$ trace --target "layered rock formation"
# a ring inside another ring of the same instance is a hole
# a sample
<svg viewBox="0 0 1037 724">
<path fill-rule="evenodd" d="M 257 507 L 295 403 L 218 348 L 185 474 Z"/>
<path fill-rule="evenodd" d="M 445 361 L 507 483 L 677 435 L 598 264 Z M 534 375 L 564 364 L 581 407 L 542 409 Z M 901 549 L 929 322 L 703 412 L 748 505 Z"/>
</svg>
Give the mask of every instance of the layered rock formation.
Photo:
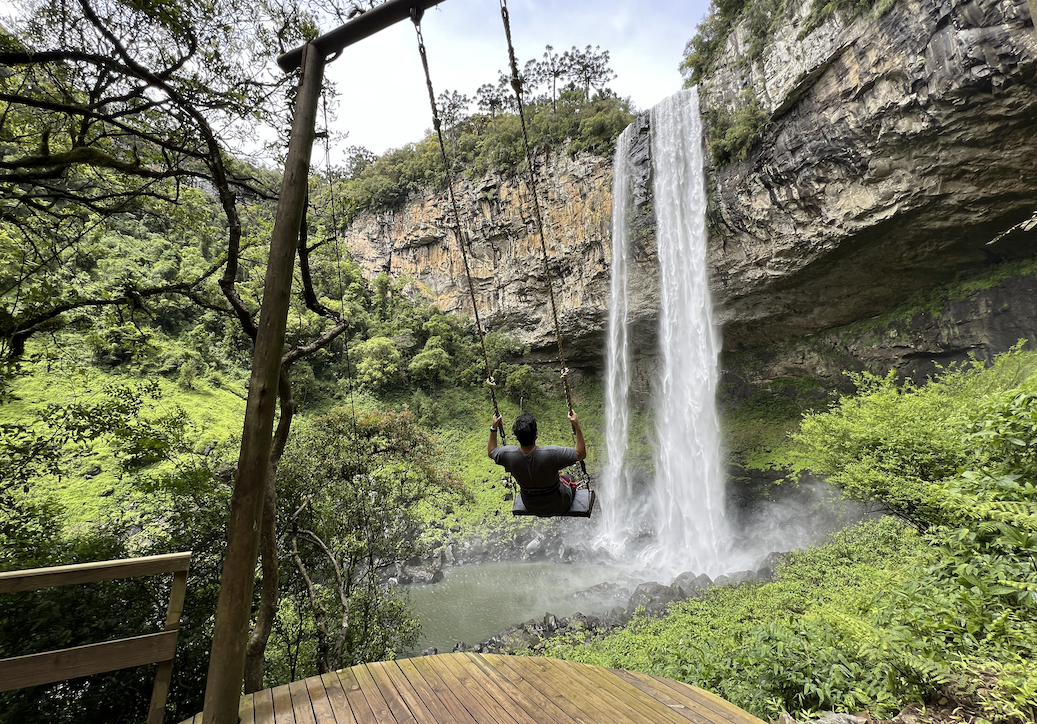
<svg viewBox="0 0 1037 724">
<path fill-rule="evenodd" d="M 702 107 L 738 109 L 750 87 L 771 115 L 761 137 L 744 161 L 707 172 L 712 177 L 712 234 L 709 252 L 714 302 L 727 349 L 763 347 L 873 315 L 921 290 L 1001 260 L 1033 255 L 1037 240 L 1037 38 L 1026 0 L 900 0 L 881 17 L 832 18 L 800 39 L 811 2 L 806 0 L 777 31 L 759 58 L 746 63 L 750 35 L 746 26 L 733 31 L 716 72 L 702 85 Z M 459 183 L 457 192 L 472 239 L 470 262 L 479 312 L 487 329 L 513 329 L 545 359 L 555 354 L 555 336 L 547 280 L 552 280 L 567 357 L 574 365 L 600 366 L 609 295 L 611 161 L 599 157 L 553 157 L 537 170 L 545 217 L 550 274 L 545 273 L 526 184 L 509 178 Z M 354 254 L 372 276 L 384 268 L 411 276 L 445 309 L 473 314 L 466 279 L 445 197 L 428 197 L 393 215 L 360 217 L 347 239 Z M 633 252 L 636 329 L 651 334 L 655 318 L 654 263 L 646 116 L 642 116 L 637 151 L 640 166 L 639 229 Z"/>
<path fill-rule="evenodd" d="M 553 290 L 566 359 L 577 365 L 598 363 L 609 300 L 609 263 L 611 259 L 611 160 L 587 155 L 577 157 L 553 156 L 538 169 L 537 187 L 540 194 L 548 262 L 546 270 L 528 185 L 522 178 L 489 177 L 478 182 L 458 181 L 455 193 L 470 240 L 468 260 L 478 312 L 485 330 L 504 329 L 514 332 L 545 360 L 557 355 L 551 297 Z M 388 268 L 392 274 L 409 276 L 444 310 L 474 316 L 464 260 L 453 231 L 454 221 L 448 199 L 445 194 L 426 197 L 393 214 L 362 216 L 351 226 L 347 240 L 355 259 L 372 275 Z"/>
<path fill-rule="evenodd" d="M 745 87 L 751 87 L 772 115 L 760 141 L 744 162 L 716 171 L 716 218 L 722 230 L 709 249 L 717 306 L 727 348 L 766 345 L 872 315 L 912 294 L 982 265 L 1034 252 L 1037 232 L 1020 228 L 991 245 L 987 243 L 1033 216 L 1037 205 L 1037 39 L 1025 0 L 901 0 L 881 18 L 865 16 L 848 23 L 836 16 L 802 39 L 798 37 L 810 3 L 805 1 L 796 17 L 778 30 L 759 61 L 745 66 L 734 63 L 750 40 L 744 26 L 730 37 L 721 69 L 704 84 L 704 106 L 739 103 Z"/>
</svg>

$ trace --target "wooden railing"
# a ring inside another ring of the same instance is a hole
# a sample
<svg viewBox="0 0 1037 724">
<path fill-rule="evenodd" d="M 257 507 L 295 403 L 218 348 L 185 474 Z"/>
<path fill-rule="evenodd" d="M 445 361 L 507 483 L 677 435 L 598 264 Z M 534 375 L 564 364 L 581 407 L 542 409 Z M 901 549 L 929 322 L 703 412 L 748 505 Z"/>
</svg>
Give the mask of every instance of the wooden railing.
<svg viewBox="0 0 1037 724">
<path fill-rule="evenodd" d="M 173 573 L 173 579 L 164 630 L 157 633 L 4 659 L 0 659 L 0 692 L 150 664 L 158 663 L 149 710 L 148 724 L 162 724 L 170 683 L 178 629 L 184 602 L 191 552 L 184 552 L 139 558 L 25 570 L 0 573 L 0 594 L 111 580 Z"/>
</svg>

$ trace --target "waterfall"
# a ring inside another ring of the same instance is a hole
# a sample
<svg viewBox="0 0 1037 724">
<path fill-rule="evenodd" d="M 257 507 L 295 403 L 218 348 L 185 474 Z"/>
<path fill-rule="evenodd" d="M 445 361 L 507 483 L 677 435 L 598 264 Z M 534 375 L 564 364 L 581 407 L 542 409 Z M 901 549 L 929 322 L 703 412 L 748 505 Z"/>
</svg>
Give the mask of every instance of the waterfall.
<svg viewBox="0 0 1037 724">
<path fill-rule="evenodd" d="M 622 132 L 617 141 L 614 170 L 612 231 L 611 300 L 607 348 L 605 398 L 607 460 L 602 475 L 605 484 L 601 491 L 603 516 L 602 527 L 606 544 L 614 553 L 618 553 L 617 547 L 631 535 L 629 505 L 633 495 L 630 475 L 625 465 L 629 421 L 628 392 L 630 380 L 630 351 L 628 346 L 627 293 L 628 219 L 631 212 L 631 189 L 632 167 L 630 149 L 633 125 Z"/>
<path fill-rule="evenodd" d="M 606 366 L 606 437 L 609 458 L 602 479 L 602 543 L 616 554 L 636 555 L 644 564 L 673 572 L 686 570 L 718 574 L 730 540 L 724 517 L 724 479 L 715 400 L 720 339 L 713 322 L 706 264 L 705 191 L 697 88 L 679 92 L 654 107 L 650 113 L 653 196 L 659 267 L 659 315 L 657 373 L 652 390 L 652 410 L 655 422 L 653 476 L 647 492 L 635 489 L 626 462 L 630 414 L 627 401 L 630 378 L 630 354 L 627 348 L 628 311 L 626 278 L 631 176 L 628 128 L 620 138 L 616 157 L 613 216 L 612 305 Z M 645 532 L 650 533 L 647 547 L 640 539 Z"/>
</svg>

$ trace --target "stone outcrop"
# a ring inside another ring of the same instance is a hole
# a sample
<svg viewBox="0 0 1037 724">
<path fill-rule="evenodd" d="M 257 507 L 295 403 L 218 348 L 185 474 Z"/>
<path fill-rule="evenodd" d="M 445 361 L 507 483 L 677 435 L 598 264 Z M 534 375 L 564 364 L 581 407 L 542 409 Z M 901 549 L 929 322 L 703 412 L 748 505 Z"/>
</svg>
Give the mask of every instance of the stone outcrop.
<svg viewBox="0 0 1037 724">
<path fill-rule="evenodd" d="M 464 225 L 471 239 L 468 259 L 478 311 L 486 331 L 502 329 L 514 332 L 545 359 L 555 354 L 556 337 L 548 282 L 553 289 L 566 358 L 578 364 L 599 360 L 609 301 L 609 264 L 611 260 L 611 160 L 585 154 L 574 158 L 562 155 L 549 158 L 537 171 L 549 266 L 546 271 L 528 184 L 520 178 L 489 177 L 478 182 L 459 180 L 455 192 Z M 356 261 L 371 275 L 388 268 L 393 275 L 408 275 L 444 310 L 474 316 L 462 254 L 453 233 L 454 221 L 446 193 L 422 198 L 393 214 L 363 215 L 352 224 L 346 240 Z"/>
<path fill-rule="evenodd" d="M 922 308 L 856 324 L 789 341 L 780 347 L 762 347 L 727 356 L 724 361 L 723 386 L 727 400 L 736 400 L 748 396 L 757 386 L 784 378 L 809 377 L 825 388 L 850 391 L 853 385 L 843 371 L 869 371 L 880 375 L 891 369 L 920 383 L 938 373 L 938 368 L 966 362 L 971 358 L 986 362 L 1024 339 L 1027 350 L 1037 348 L 1037 272 L 1015 275 L 982 288 L 950 295 L 938 309 Z"/>
<path fill-rule="evenodd" d="M 1003 260 L 1033 255 L 1037 234 L 1037 40 L 1027 0 L 899 0 L 884 15 L 849 18 L 836 14 L 801 38 L 811 2 L 806 0 L 782 23 L 758 58 L 747 62 L 750 33 L 745 26 L 733 31 L 715 72 L 704 81 L 700 94 L 703 111 L 723 105 L 736 111 L 749 87 L 770 114 L 768 123 L 746 159 L 720 169 L 706 168 L 711 180 L 711 235 L 709 253 L 714 304 L 727 350 L 765 347 L 874 315 L 922 290 Z M 610 295 L 612 170 L 610 158 L 551 156 L 537 169 L 547 231 L 550 277 L 545 274 L 527 186 L 522 180 L 493 178 L 458 182 L 457 196 L 472 239 L 470 259 L 477 305 L 485 328 L 515 331 L 541 360 L 555 356 L 555 334 L 547 282 L 552 280 L 567 359 L 575 366 L 600 367 Z M 472 305 L 445 195 L 422 198 L 396 214 L 360 216 L 349 231 L 349 247 L 370 276 L 386 268 L 413 278 L 443 309 L 472 315 Z M 651 356 L 657 306 L 647 115 L 640 116 L 634 151 L 638 232 L 632 245 L 634 340 L 642 355 Z M 981 343 L 957 333 L 959 346 Z"/>
<path fill-rule="evenodd" d="M 710 255 L 717 315 L 724 328 L 725 348 L 762 346 L 871 316 L 921 290 L 995 261 L 1033 253 L 1037 230 L 1026 224 L 1037 207 L 1037 39 L 1025 0 L 900 0 L 881 17 L 864 16 L 851 21 L 836 16 L 803 38 L 798 37 L 811 2 L 804 2 L 795 18 L 781 26 L 758 62 L 738 64 L 749 38 L 744 26 L 731 35 L 719 70 L 703 86 L 703 105 L 736 104 L 749 86 L 770 112 L 770 122 L 746 161 L 715 171 L 715 221 L 721 232 L 711 240 Z"/>
</svg>

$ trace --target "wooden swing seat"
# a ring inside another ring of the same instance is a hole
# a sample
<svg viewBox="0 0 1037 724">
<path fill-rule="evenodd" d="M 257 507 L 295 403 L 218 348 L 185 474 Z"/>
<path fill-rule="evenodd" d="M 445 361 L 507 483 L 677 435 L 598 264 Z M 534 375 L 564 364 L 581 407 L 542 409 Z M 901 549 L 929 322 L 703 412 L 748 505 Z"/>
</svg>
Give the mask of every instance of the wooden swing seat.
<svg viewBox="0 0 1037 724">
<path fill-rule="evenodd" d="M 596 498 L 595 491 L 582 488 L 575 491 L 572 505 L 566 512 L 552 516 L 538 516 L 541 517 L 574 517 L 591 518 Z M 527 510 L 522 501 L 521 494 L 517 494 L 514 500 L 512 512 L 513 516 L 521 516 L 536 515 Z"/>
</svg>

